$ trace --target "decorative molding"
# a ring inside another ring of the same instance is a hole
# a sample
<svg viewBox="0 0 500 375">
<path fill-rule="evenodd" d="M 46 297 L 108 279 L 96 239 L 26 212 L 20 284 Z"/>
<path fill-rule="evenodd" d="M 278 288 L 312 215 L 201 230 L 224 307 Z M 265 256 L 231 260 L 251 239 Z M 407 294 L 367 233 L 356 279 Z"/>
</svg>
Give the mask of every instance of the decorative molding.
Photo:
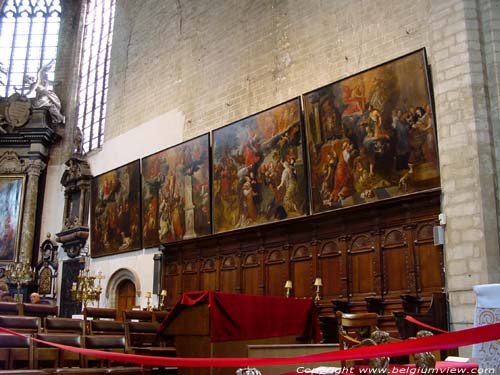
<svg viewBox="0 0 500 375">
<path fill-rule="evenodd" d="M 79 256 L 81 250 L 84 246 L 89 236 L 89 231 L 88 227 L 76 226 L 68 230 L 66 230 L 56 234 L 56 241 L 62 244 L 64 250 L 70 258 L 73 258 Z"/>
<path fill-rule="evenodd" d="M 90 198 L 90 187 L 92 176 L 89 165 L 83 156 L 72 156 L 65 164 L 67 167 L 61 179 L 61 184 L 65 189 L 65 195 L 63 217 L 63 228 L 61 232 L 57 234 L 56 240 L 62 243 L 64 250 L 71 258 L 79 255 L 89 236 L 88 217 L 88 210 Z"/>
<path fill-rule="evenodd" d="M 321 249 L 318 255 L 321 257 L 330 256 L 337 256 L 341 255 L 341 251 L 339 246 L 338 245 L 335 240 L 329 240 L 327 241 L 326 241 L 322 244 Z"/>
<path fill-rule="evenodd" d="M 417 294 L 417 282 L 424 285 L 420 294 L 426 298 L 444 287 L 444 279 L 439 271 L 423 272 L 423 270 L 442 270 L 442 248 L 433 246 L 432 238 L 416 246 L 413 241 L 418 231 L 422 232 L 420 238 L 425 238 L 426 228 L 421 228 L 433 223 L 440 211 L 439 200 L 433 199 L 439 196 L 439 190 L 425 193 L 374 203 L 369 209 L 358 207 L 341 211 L 334 211 L 259 227 L 259 242 L 255 237 L 256 228 L 248 228 L 164 245 L 162 249 L 165 272 L 162 276 L 162 288 L 167 289 L 169 296 L 176 296 L 200 286 L 211 289 L 223 289 L 228 292 L 245 292 L 267 295 L 282 295 L 284 282 L 288 279 L 293 280 L 295 298 L 311 297 L 311 286 L 315 278 L 321 276 L 323 280 L 322 301 L 344 299 L 360 306 L 366 306 L 365 297 L 375 297 L 397 300 L 402 290 Z M 214 275 L 200 272 L 206 259 L 215 257 L 219 260 Z M 174 272 L 180 263 L 185 264 L 190 259 L 190 272 Z M 392 270 L 386 277 L 384 290 L 384 268 Z M 362 285 L 357 285 L 353 280 L 361 280 Z M 402 228 L 413 228 L 403 232 Z M 312 246 L 312 241 L 319 242 Z"/>
<path fill-rule="evenodd" d="M 0 158 L 0 174 L 23 174 L 26 172 L 25 165 L 24 161 L 20 159 L 17 153 L 13 151 L 5 151 Z"/>
</svg>

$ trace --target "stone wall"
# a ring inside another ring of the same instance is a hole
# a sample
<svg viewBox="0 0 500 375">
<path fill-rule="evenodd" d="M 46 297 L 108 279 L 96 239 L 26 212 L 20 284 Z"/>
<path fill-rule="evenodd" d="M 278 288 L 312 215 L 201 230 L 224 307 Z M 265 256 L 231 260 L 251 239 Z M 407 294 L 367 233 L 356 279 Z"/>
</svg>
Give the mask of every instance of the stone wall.
<svg viewBox="0 0 500 375">
<path fill-rule="evenodd" d="M 447 285 L 450 296 L 452 328 L 459 329 L 470 324 L 474 309 L 474 298 L 470 291 L 473 285 L 490 283 L 499 281 L 498 218 L 496 192 L 496 167 L 495 146 L 492 136 L 494 127 L 487 85 L 489 81 L 492 87 L 498 89 L 498 84 L 488 77 L 489 73 L 485 63 L 485 53 L 493 47 L 491 40 L 485 41 L 485 28 L 489 26 L 482 23 L 480 15 L 483 10 L 485 15 L 491 13 L 485 9 L 489 5 L 484 2 L 481 9 L 475 1 L 457 1 L 433 2 L 431 25 L 432 37 L 429 51 L 433 62 L 433 73 L 443 197 L 442 207 L 448 218 L 446 238 L 446 259 Z"/>
</svg>

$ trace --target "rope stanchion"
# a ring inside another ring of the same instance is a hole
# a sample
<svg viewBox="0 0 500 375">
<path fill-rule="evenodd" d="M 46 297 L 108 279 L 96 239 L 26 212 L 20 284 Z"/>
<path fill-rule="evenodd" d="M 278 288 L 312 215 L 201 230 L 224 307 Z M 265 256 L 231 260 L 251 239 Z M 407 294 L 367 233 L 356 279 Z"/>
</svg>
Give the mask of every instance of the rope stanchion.
<svg viewBox="0 0 500 375">
<path fill-rule="evenodd" d="M 441 329 L 425 323 L 420 321 L 415 318 L 411 316 L 407 315 L 406 317 L 405 315 L 405 320 L 420 326 L 428 329 L 431 330 L 442 333 L 446 333 L 449 331 L 443 330 Z"/>
<path fill-rule="evenodd" d="M 432 336 L 373 346 L 354 348 L 345 350 L 288 358 L 195 358 L 161 357 L 109 352 L 97 350 L 73 347 L 49 342 L 35 338 L 32 340 L 48 345 L 73 352 L 110 360 L 147 365 L 182 367 L 247 367 L 324 362 L 331 362 L 336 361 L 398 356 L 423 352 L 447 349 L 500 339 L 500 323 L 488 325 Z M 0 327 L 0 332 L 6 333 L 22 337 L 26 337 L 25 335 Z"/>
</svg>

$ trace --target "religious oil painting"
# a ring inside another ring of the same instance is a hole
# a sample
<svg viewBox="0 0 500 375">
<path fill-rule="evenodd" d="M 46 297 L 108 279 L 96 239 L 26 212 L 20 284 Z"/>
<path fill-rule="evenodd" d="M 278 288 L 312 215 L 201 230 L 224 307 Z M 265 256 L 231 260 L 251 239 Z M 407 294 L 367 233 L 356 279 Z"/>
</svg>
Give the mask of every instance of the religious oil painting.
<svg viewBox="0 0 500 375">
<path fill-rule="evenodd" d="M 302 131 L 300 100 L 298 98 L 213 131 L 213 216 L 215 233 L 268 223 L 302 216 L 308 213 L 307 193 Z"/>
<path fill-rule="evenodd" d="M 311 202 L 312 212 L 316 213 L 408 194 L 440 187 L 436 132 L 425 54 L 423 49 L 306 94 L 303 96 L 309 166 Z"/>
<path fill-rule="evenodd" d="M 138 160 L 98 176 L 92 180 L 91 191 L 91 257 L 96 257 L 140 249 L 141 245 L 141 211 L 140 207 L 141 201 L 140 186 L 140 161 Z"/>
<path fill-rule="evenodd" d="M 21 233 L 22 218 L 24 194 L 25 176 L 0 176 L 0 261 L 15 261 Z"/>
<path fill-rule="evenodd" d="M 143 227 L 143 247 L 151 247 L 166 243 L 203 236 L 211 233 L 209 147 L 209 133 L 203 135 L 154 154 L 142 159 L 142 183 L 143 203 L 142 207 Z"/>
</svg>

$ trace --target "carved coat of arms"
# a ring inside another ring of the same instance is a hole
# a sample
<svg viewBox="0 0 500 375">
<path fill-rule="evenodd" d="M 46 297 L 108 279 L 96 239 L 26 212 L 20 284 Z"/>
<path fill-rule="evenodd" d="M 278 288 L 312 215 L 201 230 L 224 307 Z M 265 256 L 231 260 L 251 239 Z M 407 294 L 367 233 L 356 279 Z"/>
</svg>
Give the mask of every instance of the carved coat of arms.
<svg viewBox="0 0 500 375">
<path fill-rule="evenodd" d="M 11 126 L 15 128 L 24 126 L 29 120 L 31 116 L 32 112 L 32 105 L 30 100 L 26 97 L 17 93 L 13 93 L 8 99 L 8 103 L 5 110 L 5 117 L 7 121 Z"/>
</svg>

